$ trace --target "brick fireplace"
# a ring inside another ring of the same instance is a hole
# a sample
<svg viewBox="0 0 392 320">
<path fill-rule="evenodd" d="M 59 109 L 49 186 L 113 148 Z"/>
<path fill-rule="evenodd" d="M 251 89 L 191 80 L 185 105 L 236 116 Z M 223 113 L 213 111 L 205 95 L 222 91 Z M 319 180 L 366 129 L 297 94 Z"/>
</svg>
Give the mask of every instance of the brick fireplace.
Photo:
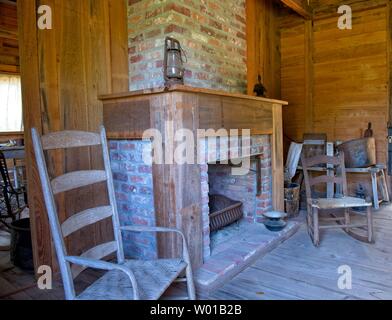
<svg viewBox="0 0 392 320">
<path fill-rule="evenodd" d="M 211 257 L 211 242 L 209 230 L 208 206 L 210 187 L 213 192 L 218 191 L 244 203 L 245 221 L 255 224 L 260 220 L 262 212 L 272 209 L 283 210 L 283 189 L 282 126 L 281 109 L 285 102 L 281 101 L 184 86 L 174 86 L 168 89 L 162 88 L 102 96 L 104 107 L 104 122 L 110 143 L 112 164 L 121 219 L 122 224 L 131 224 L 154 225 L 177 228 L 183 231 L 189 244 L 192 262 L 196 270 Z M 168 122 L 174 131 L 187 130 L 207 156 L 191 163 L 155 163 L 147 165 L 141 161 L 142 149 L 152 143 L 165 150 L 169 159 L 175 155 L 177 148 L 183 144 L 183 140 L 174 140 L 167 126 Z M 134 257 L 176 257 L 181 250 L 181 240 L 173 235 L 160 235 L 156 238 L 139 234 L 128 235 L 124 240 L 127 255 Z M 250 171 L 243 176 L 232 176 L 231 169 L 238 174 L 238 159 L 250 159 Z M 222 140 L 218 131 L 237 132 L 241 138 L 241 147 L 232 140 Z M 203 140 L 211 138 L 219 139 L 219 152 L 211 153 L 210 144 Z M 161 139 L 142 140 L 145 133 L 152 130 L 161 133 Z M 234 150 L 243 149 L 244 145 L 250 145 L 247 155 Z M 229 158 L 232 166 L 224 165 Z M 166 150 L 167 145 L 174 147 Z M 257 180 L 255 171 L 259 172 Z"/>
<path fill-rule="evenodd" d="M 230 164 L 217 164 L 213 161 L 200 165 L 201 200 L 202 214 L 203 244 L 203 257 L 204 261 L 208 260 L 212 251 L 210 238 L 209 217 L 210 210 L 209 203 L 209 194 L 219 194 L 243 203 L 244 220 L 255 223 L 260 221 L 263 213 L 272 209 L 272 192 L 271 149 L 270 139 L 268 135 L 262 136 L 252 136 L 251 141 L 252 154 L 249 173 L 242 175 L 234 175 Z M 110 140 L 110 151 L 114 182 L 120 220 L 123 225 L 139 225 L 156 226 L 154 199 L 154 190 L 152 172 L 152 165 L 146 165 L 142 159 L 143 150 L 151 150 L 151 143 L 140 140 L 127 141 L 121 140 Z M 157 258 L 157 240 L 153 234 L 125 234 L 123 239 L 125 254 L 131 258 L 148 259 Z M 257 190 L 257 179 L 261 180 L 261 190 Z M 257 166 L 256 162 L 260 162 L 260 172 L 256 170 Z M 215 154 L 221 154 L 218 150 Z M 256 174 L 260 174 L 259 179 Z"/>
</svg>

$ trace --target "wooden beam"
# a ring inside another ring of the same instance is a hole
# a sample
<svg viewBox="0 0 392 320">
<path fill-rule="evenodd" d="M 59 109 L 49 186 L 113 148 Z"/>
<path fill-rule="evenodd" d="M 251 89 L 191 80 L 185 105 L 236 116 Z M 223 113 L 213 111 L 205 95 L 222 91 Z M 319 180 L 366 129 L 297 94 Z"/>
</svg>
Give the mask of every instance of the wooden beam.
<svg viewBox="0 0 392 320">
<path fill-rule="evenodd" d="M 346 0 L 344 1 L 340 1 L 323 3 L 323 1 L 319 1 L 313 5 L 313 20 L 318 20 L 325 19 L 338 16 L 337 10 L 340 5 L 347 5 L 351 7 L 353 12 L 357 14 L 360 12 L 381 7 L 386 6 L 389 0 L 374 0 L 370 1 L 366 0 Z"/>
<path fill-rule="evenodd" d="M 293 10 L 307 20 L 311 20 L 313 15 L 313 11 L 307 0 L 281 0 L 282 3 Z"/>
<path fill-rule="evenodd" d="M 304 91 L 305 99 L 305 131 L 311 133 L 314 129 L 314 104 L 313 100 L 314 82 L 314 75 L 313 52 L 313 46 L 314 48 L 313 39 L 313 21 L 308 19 L 305 23 L 305 62 L 304 60 L 305 67 L 305 93 Z"/>
<path fill-rule="evenodd" d="M 273 107 L 273 124 L 272 147 L 272 193 L 273 209 L 276 211 L 284 211 L 284 177 L 283 144 L 283 133 L 282 110 L 282 105 L 274 104 Z"/>
</svg>

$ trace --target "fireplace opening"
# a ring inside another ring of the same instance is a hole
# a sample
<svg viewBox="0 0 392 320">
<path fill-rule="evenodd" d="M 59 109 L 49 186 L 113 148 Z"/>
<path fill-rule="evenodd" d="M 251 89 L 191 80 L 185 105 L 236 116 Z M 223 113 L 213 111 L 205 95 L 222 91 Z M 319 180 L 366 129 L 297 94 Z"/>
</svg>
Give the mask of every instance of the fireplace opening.
<svg viewBox="0 0 392 320">
<path fill-rule="evenodd" d="M 209 194 L 209 205 L 210 211 L 209 215 L 210 223 L 210 232 L 217 231 L 238 221 L 243 217 L 243 202 L 233 200 L 223 195 L 217 194 Z"/>
<path fill-rule="evenodd" d="M 204 260 L 207 261 L 211 256 L 224 250 L 225 244 L 235 237 L 246 237 L 246 231 L 250 224 L 255 224 L 262 221 L 264 213 L 272 210 L 272 192 L 271 141 L 268 135 L 251 136 L 251 152 L 249 157 L 242 159 L 250 168 L 240 175 L 230 159 L 225 161 L 217 159 L 213 162 L 204 163 L 201 167 L 202 211 L 203 231 L 203 252 Z M 241 154 L 236 149 L 238 145 L 230 145 L 228 154 Z M 215 154 L 220 155 L 222 151 L 219 143 L 216 150 Z M 205 154 L 211 153 L 206 144 Z"/>
<path fill-rule="evenodd" d="M 269 191 L 270 178 L 262 175 L 259 164 L 263 161 L 263 157 L 255 156 L 250 159 L 250 167 L 248 173 L 244 175 L 234 175 L 232 171 L 232 166 L 227 164 L 208 164 L 208 187 L 209 203 L 210 255 L 219 252 L 219 247 L 222 247 L 231 238 L 240 234 L 246 224 L 257 222 L 257 214 L 260 208 L 265 207 L 265 211 L 269 209 L 269 203 L 265 205 L 259 201 L 263 198 L 268 198 L 264 195 L 262 198 L 262 188 L 264 182 L 264 189 Z"/>
</svg>

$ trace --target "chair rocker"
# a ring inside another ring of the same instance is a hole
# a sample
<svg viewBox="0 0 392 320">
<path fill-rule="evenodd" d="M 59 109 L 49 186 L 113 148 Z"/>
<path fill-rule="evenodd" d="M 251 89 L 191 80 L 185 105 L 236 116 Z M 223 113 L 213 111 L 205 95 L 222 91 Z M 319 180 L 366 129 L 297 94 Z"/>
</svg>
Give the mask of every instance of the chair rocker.
<svg viewBox="0 0 392 320">
<path fill-rule="evenodd" d="M 324 229 L 341 228 L 348 234 L 354 238 L 360 241 L 372 243 L 374 241 L 373 236 L 373 227 L 372 202 L 364 199 L 352 197 L 348 196 L 348 193 L 344 155 L 342 151 L 338 156 L 334 157 L 328 156 L 318 156 L 311 158 L 305 158 L 303 154 L 301 158 L 305 180 L 307 203 L 307 225 L 309 234 L 315 246 L 319 246 L 320 242 L 320 230 Z M 335 188 L 335 198 L 318 198 L 313 186 L 330 184 Z M 322 175 L 312 176 L 312 167 L 325 167 L 329 166 L 334 168 L 334 175 Z M 351 214 L 361 215 L 360 212 L 351 210 L 354 208 L 366 208 L 366 210 L 364 222 L 354 223 L 351 222 Z M 319 213 L 326 210 L 333 211 L 330 215 L 330 218 L 321 218 Z M 336 210 L 344 211 L 344 217 L 339 217 L 333 212 Z M 320 222 L 329 222 L 321 226 Z"/>
</svg>

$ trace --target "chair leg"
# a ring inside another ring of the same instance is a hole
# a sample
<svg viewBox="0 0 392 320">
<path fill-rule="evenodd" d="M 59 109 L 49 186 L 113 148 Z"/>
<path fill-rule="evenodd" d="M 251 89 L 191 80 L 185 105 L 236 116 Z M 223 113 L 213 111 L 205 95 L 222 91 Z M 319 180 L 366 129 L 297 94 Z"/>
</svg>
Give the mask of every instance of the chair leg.
<svg viewBox="0 0 392 320">
<path fill-rule="evenodd" d="M 190 300 L 196 300 L 196 292 L 194 284 L 192 269 L 190 265 L 190 263 L 188 263 L 188 265 L 186 269 L 187 288 L 188 292 L 188 296 Z"/>
<path fill-rule="evenodd" d="M 390 201 L 388 186 L 387 182 L 386 181 L 386 177 L 385 170 L 382 170 L 381 173 L 382 180 L 383 194 L 383 199 L 384 201 L 389 203 Z"/>
<path fill-rule="evenodd" d="M 307 223 L 307 227 L 308 233 L 312 240 L 313 242 L 313 234 L 312 230 L 313 228 L 312 211 L 312 207 L 308 205 L 307 210 L 307 215 L 306 219 Z"/>
<path fill-rule="evenodd" d="M 348 225 L 351 223 L 350 213 L 349 209 L 346 208 L 345 211 L 345 224 Z M 349 228 L 345 228 L 345 231 L 348 232 L 349 232 Z"/>
<path fill-rule="evenodd" d="M 371 172 L 372 184 L 373 202 L 374 200 L 374 207 L 377 211 L 379 208 L 378 189 L 377 180 L 377 173 L 373 172 Z"/>
<path fill-rule="evenodd" d="M 373 218 L 372 209 L 373 208 L 369 207 L 367 209 L 367 224 L 368 242 L 371 243 L 372 243 L 374 239 L 373 236 Z"/>
<path fill-rule="evenodd" d="M 320 243 L 319 226 L 319 213 L 317 208 L 313 208 L 313 212 L 312 216 L 313 222 L 313 242 L 316 247 L 318 247 Z"/>
</svg>

